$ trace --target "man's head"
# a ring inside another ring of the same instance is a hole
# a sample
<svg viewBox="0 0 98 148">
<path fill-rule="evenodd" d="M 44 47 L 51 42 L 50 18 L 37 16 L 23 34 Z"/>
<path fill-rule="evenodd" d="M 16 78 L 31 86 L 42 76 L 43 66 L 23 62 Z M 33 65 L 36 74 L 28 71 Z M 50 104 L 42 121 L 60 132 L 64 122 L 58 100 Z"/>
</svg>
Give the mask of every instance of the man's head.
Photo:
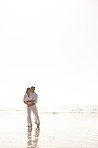
<svg viewBox="0 0 98 148">
<path fill-rule="evenodd" d="M 32 86 L 31 88 L 31 92 L 34 93 L 35 91 L 35 86 Z"/>
</svg>

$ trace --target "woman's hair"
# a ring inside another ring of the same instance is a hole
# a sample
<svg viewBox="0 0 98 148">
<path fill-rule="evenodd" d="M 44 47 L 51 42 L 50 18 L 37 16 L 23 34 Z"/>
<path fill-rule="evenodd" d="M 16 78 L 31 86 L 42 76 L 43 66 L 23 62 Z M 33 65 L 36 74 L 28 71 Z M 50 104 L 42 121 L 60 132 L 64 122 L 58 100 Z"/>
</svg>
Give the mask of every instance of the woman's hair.
<svg viewBox="0 0 98 148">
<path fill-rule="evenodd" d="M 27 93 L 29 89 L 30 91 L 30 88 L 27 88 L 26 93 Z"/>
</svg>

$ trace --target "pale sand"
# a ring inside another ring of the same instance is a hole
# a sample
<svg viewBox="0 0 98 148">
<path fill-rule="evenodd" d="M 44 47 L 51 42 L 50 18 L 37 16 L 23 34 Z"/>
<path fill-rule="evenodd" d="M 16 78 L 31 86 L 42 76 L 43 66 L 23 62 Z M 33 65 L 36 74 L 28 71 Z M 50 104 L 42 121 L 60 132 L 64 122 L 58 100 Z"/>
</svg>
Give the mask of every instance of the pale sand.
<svg viewBox="0 0 98 148">
<path fill-rule="evenodd" d="M 26 121 L 26 112 L 22 111 L 20 111 L 9 113 L 5 111 L 1 111 L 0 114 L 0 148 L 98 148 L 98 114 L 74 114 L 76 113 L 70 114 L 72 113 L 66 114 L 40 114 L 41 125 L 39 130 L 34 126 L 32 130 L 27 128 Z"/>
</svg>

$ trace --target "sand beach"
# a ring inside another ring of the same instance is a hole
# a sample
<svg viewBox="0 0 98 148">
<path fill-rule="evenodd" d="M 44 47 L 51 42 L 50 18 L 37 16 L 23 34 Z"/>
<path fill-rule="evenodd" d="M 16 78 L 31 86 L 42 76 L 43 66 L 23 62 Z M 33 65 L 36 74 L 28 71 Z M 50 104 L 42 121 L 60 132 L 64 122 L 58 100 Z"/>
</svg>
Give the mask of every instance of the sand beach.
<svg viewBox="0 0 98 148">
<path fill-rule="evenodd" d="M 26 111 L 0 111 L 0 148 L 98 148 L 98 114 L 96 113 L 46 113 L 40 113 L 40 117 L 41 123 L 40 128 L 37 128 L 34 124 L 32 128 L 28 128 L 26 122 Z M 32 116 L 32 121 L 33 119 L 33 114 Z"/>
</svg>

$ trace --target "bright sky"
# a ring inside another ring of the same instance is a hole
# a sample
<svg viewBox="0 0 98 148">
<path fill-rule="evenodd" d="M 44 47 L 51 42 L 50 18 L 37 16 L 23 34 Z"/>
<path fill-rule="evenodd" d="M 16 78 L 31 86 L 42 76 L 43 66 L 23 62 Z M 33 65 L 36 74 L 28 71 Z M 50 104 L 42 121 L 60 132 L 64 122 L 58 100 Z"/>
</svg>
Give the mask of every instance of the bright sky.
<svg viewBox="0 0 98 148">
<path fill-rule="evenodd" d="M 1 0 L 0 3 L 0 93 L 0 108 L 17 108 L 15 107 L 25 108 L 25 105 L 22 103 L 26 88 L 35 85 L 36 87 L 36 91 L 39 96 L 39 106 L 56 106 L 54 107 L 61 106 L 83 104 L 98 104 L 98 0 L 48 0 L 50 1 L 42 0 Z"/>
</svg>

